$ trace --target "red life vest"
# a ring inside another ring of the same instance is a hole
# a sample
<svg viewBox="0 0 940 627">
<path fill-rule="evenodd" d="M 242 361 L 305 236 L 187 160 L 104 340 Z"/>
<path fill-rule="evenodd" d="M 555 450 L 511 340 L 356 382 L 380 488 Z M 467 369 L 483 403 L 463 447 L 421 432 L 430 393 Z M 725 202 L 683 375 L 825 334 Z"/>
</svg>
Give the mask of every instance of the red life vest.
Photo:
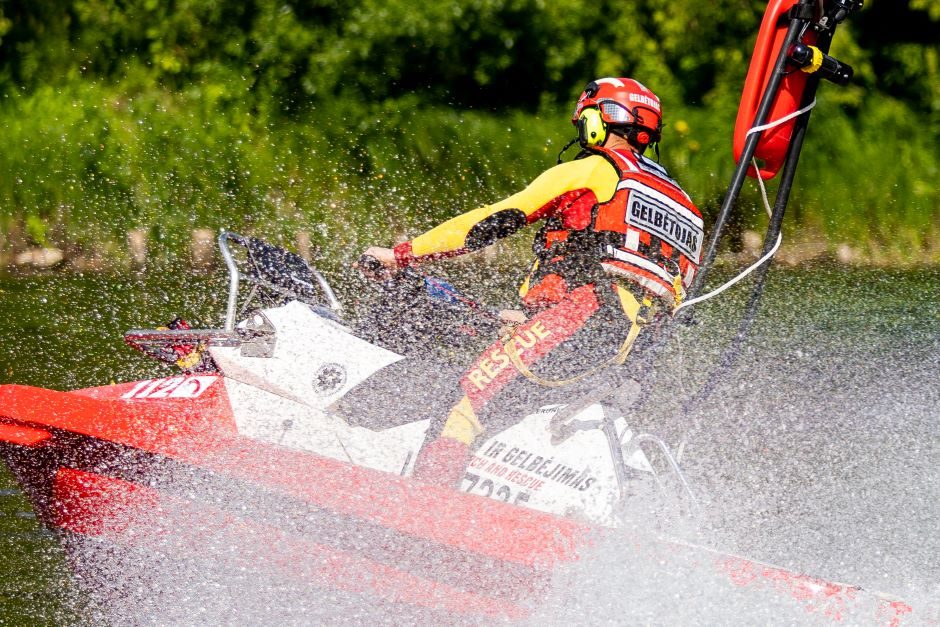
<svg viewBox="0 0 940 627">
<path fill-rule="evenodd" d="M 621 177 L 613 199 L 596 206 L 592 227 L 595 231 L 623 235 L 606 245 L 602 255 L 602 266 L 607 273 L 631 278 L 658 296 L 673 300 L 675 276 L 680 273 L 683 286 L 688 288 L 700 263 L 704 234 L 704 223 L 699 210 L 687 195 L 659 164 L 633 152 L 621 152 L 595 146 L 594 150 L 606 157 L 615 167 Z"/>
<path fill-rule="evenodd" d="M 632 152 L 621 152 L 595 146 L 589 150 L 604 157 L 614 166 L 620 179 L 613 198 L 598 204 L 594 195 L 586 190 L 573 192 L 563 205 L 558 218 L 550 219 L 536 240 L 536 252 L 539 259 L 538 269 L 531 274 L 524 290 L 524 302 L 537 307 L 557 301 L 567 290 L 597 280 L 596 270 L 602 270 L 602 275 L 623 277 L 670 303 L 675 299 L 675 277 L 680 274 L 684 288 L 690 285 L 700 262 L 704 233 L 701 213 L 688 197 L 659 164 Z M 587 217 L 585 201 L 590 202 L 590 220 L 570 219 L 574 215 Z"/>
</svg>

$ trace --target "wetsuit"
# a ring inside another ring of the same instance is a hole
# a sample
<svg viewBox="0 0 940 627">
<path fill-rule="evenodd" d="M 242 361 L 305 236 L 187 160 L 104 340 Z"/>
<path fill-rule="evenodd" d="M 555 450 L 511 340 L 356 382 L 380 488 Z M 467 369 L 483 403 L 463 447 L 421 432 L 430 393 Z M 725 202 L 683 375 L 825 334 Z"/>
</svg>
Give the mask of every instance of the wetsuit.
<svg viewBox="0 0 940 627">
<path fill-rule="evenodd" d="M 544 223 L 534 241 L 535 261 L 519 293 L 531 318 L 516 329 L 511 340 L 499 340 L 485 350 L 459 381 L 465 395 L 441 424 L 432 425 L 428 437 L 435 440 L 423 448 L 416 463 L 416 477 L 452 485 L 459 478 L 473 442 L 486 429 L 503 429 L 500 418 L 519 419 L 510 409 L 547 372 L 555 381 L 575 378 L 600 363 L 612 360 L 637 325 L 643 298 L 667 305 L 675 303 L 692 280 L 701 254 L 703 231 L 701 213 L 660 165 L 633 152 L 594 147 L 582 153 L 578 159 L 551 168 L 518 193 L 502 201 L 464 213 L 393 249 L 401 267 L 424 260 L 453 256 L 478 250 L 539 220 Z"/>
</svg>

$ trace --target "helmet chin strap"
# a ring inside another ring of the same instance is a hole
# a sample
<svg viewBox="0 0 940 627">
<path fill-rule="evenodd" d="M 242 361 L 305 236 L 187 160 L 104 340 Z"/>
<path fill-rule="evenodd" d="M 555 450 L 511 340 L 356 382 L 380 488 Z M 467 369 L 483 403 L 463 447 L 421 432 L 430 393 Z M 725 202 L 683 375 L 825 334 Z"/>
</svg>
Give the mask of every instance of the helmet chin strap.
<svg viewBox="0 0 940 627">
<path fill-rule="evenodd" d="M 572 145 L 579 141 L 579 137 L 577 135 L 567 143 L 558 154 L 556 164 L 561 164 L 563 155 Z M 656 162 L 659 163 L 661 159 L 660 151 L 658 142 L 650 142 L 647 146 L 637 149 L 642 154 L 645 152 L 646 148 L 652 146 L 656 155 Z M 611 129 L 610 133 L 626 139 L 626 137 L 615 129 Z"/>
<path fill-rule="evenodd" d="M 628 141 L 632 147 L 633 147 L 641 154 L 645 154 L 646 149 L 650 147 L 654 149 L 656 157 L 656 162 L 659 163 L 661 158 L 659 146 L 659 141 L 651 141 L 644 146 L 638 148 L 633 142 L 630 142 L 630 138 L 628 137 L 628 133 L 623 132 L 620 128 L 615 127 L 610 128 L 609 132 Z"/>
</svg>

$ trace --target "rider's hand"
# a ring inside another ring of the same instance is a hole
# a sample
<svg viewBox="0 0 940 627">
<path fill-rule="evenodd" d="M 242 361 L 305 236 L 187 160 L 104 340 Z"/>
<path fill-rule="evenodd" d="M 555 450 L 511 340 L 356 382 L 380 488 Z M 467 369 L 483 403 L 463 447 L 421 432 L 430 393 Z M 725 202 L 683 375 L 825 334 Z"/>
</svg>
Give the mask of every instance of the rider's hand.
<svg viewBox="0 0 940 627">
<path fill-rule="evenodd" d="M 364 251 L 363 256 L 369 256 L 374 258 L 380 262 L 385 267 L 391 270 L 399 269 L 396 261 L 393 249 L 371 246 Z"/>
<path fill-rule="evenodd" d="M 505 309 L 499 311 L 499 317 L 502 322 L 513 324 L 520 324 L 527 321 L 527 317 L 522 311 L 513 309 Z"/>
<path fill-rule="evenodd" d="M 527 321 L 526 315 L 520 310 L 505 309 L 499 311 L 499 318 L 502 323 L 499 330 L 499 335 L 502 337 L 511 335 L 515 328 L 517 326 Z"/>
<path fill-rule="evenodd" d="M 369 278 L 380 281 L 388 279 L 399 268 L 392 249 L 372 246 L 367 248 L 353 266 Z M 379 267 L 375 267 L 375 262 L 378 262 Z"/>
</svg>

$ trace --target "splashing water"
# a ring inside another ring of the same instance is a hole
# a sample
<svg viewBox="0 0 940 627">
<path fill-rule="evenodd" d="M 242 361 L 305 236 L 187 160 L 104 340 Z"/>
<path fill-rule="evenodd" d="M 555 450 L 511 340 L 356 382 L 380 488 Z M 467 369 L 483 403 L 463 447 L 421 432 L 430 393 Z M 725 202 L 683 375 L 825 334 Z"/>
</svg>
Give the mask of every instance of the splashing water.
<svg viewBox="0 0 940 627">
<path fill-rule="evenodd" d="M 658 532 L 824 579 L 856 585 L 930 607 L 940 606 L 940 535 L 940 452 L 937 369 L 940 364 L 940 323 L 936 294 L 921 289 L 939 279 L 936 272 L 775 272 L 762 317 L 741 359 L 703 403 L 680 416 L 681 401 L 701 385 L 709 366 L 729 335 L 724 312 L 739 311 L 731 300 L 701 314 L 703 324 L 682 333 L 677 345 L 664 358 L 655 401 L 643 422 L 668 421 L 685 442 L 683 464 L 704 505 L 703 518 L 692 525 L 653 524 L 637 514 L 624 529 L 602 535 L 578 561 L 558 569 L 545 602 L 533 607 L 529 624 L 827 624 L 839 612 L 845 624 L 878 624 L 876 606 L 808 605 L 770 584 L 759 590 L 735 584 L 734 564 L 716 569 L 716 556 L 664 542 Z M 221 498 L 200 480 L 174 475 L 174 493 L 186 498 L 164 503 L 158 511 L 121 511 L 119 517 L 139 535 L 133 548 L 73 534 L 64 538 L 74 564 L 82 564 L 74 585 L 95 596 L 88 620 L 120 624 L 263 623 L 406 624 L 427 618 L 399 606 L 378 609 L 355 594 L 309 585 L 319 576 L 316 561 L 310 562 L 280 529 L 231 528 L 220 508 L 194 510 L 186 504 Z M 40 343 L 38 359 L 60 364 L 73 335 Z M 288 520 L 279 503 L 260 494 L 244 494 L 245 501 L 260 503 L 274 519 Z M 121 326 L 140 311 L 118 310 L 109 322 Z M 108 356 L 83 354 L 101 373 Z M 271 557 L 290 568 L 273 570 L 264 565 Z M 48 369 L 49 380 L 36 382 L 57 388 L 54 369 Z M 76 311 L 70 321 L 96 320 Z M 123 328 L 107 329 L 114 338 Z"/>
</svg>

